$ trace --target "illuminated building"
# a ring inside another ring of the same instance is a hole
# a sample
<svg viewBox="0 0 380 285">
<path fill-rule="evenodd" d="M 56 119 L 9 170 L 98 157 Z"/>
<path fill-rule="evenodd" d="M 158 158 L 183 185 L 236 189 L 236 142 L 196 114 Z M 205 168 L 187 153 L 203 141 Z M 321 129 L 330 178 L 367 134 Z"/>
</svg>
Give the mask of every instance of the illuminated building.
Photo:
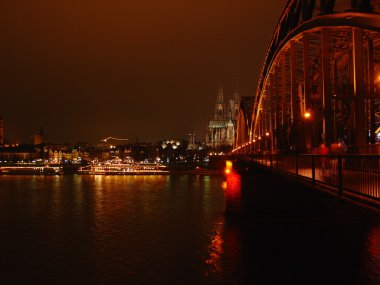
<svg viewBox="0 0 380 285">
<path fill-rule="evenodd" d="M 26 144 L 22 145 L 18 145 L 10 147 L 4 147 L 0 148 L 0 161 L 3 162 L 12 162 L 27 161 L 31 161 L 37 158 L 37 152 L 34 146 L 35 145 Z"/>
<path fill-rule="evenodd" d="M 202 148 L 201 143 L 198 141 L 196 141 L 196 134 L 192 132 L 193 133 L 189 133 L 189 142 L 187 148 L 189 150 L 198 150 Z"/>
<path fill-rule="evenodd" d="M 206 136 L 206 145 L 210 147 L 216 148 L 226 146 L 231 146 L 234 144 L 236 124 L 239 110 L 239 94 L 237 89 L 235 89 L 232 99 L 228 100 L 227 104 L 225 104 L 223 92 L 222 88 L 219 88 L 217 99 L 215 105 L 215 111 L 213 120 L 210 120 L 209 123 Z"/>
</svg>

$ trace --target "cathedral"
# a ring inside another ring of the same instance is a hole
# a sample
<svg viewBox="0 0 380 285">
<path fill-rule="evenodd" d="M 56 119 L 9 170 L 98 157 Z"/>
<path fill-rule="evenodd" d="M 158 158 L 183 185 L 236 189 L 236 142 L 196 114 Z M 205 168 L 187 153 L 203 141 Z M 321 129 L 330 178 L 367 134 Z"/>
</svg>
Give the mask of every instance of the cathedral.
<svg viewBox="0 0 380 285">
<path fill-rule="evenodd" d="M 222 88 L 219 88 L 215 104 L 214 115 L 214 119 L 209 121 L 206 137 L 206 145 L 209 147 L 216 148 L 233 146 L 234 141 L 238 115 L 239 111 L 239 94 L 236 88 L 231 99 L 225 102 Z"/>
</svg>

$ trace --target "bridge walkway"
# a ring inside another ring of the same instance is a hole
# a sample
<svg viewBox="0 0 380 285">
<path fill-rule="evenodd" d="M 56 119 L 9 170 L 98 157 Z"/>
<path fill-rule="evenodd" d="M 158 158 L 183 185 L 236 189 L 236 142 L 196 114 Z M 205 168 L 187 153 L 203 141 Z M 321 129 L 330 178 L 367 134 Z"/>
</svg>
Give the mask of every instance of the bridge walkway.
<svg viewBox="0 0 380 285">
<path fill-rule="evenodd" d="M 334 196 L 282 176 L 275 175 L 263 170 L 248 174 L 242 174 L 232 173 L 230 177 L 226 176 L 227 184 L 226 195 L 227 227 L 235 227 L 246 239 L 242 244 L 241 250 L 245 252 L 247 266 L 243 270 L 251 284 L 380 284 L 380 216 L 375 213 Z M 240 188 L 240 195 L 235 195 Z M 228 184 L 231 179 L 236 182 Z"/>
</svg>

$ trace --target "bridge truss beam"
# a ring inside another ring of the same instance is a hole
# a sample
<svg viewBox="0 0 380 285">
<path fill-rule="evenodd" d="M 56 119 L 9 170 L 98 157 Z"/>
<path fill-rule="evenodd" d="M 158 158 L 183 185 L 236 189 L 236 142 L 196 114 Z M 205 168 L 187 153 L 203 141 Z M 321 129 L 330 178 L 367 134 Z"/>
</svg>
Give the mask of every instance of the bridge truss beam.
<svg viewBox="0 0 380 285">
<path fill-rule="evenodd" d="M 334 1 L 300 1 L 289 1 L 273 37 L 262 72 L 255 101 L 250 125 L 245 125 L 251 135 L 236 144 L 234 151 L 247 153 L 289 151 L 313 152 L 322 142 L 329 147 L 344 144 L 349 145 L 354 152 L 365 153 L 375 152 L 376 132 L 380 125 L 379 113 L 380 97 L 380 1 L 341 1 L 338 6 Z M 315 14 L 315 9 L 319 10 L 319 14 Z M 310 2 L 315 2 L 312 7 Z M 342 9 L 347 5 L 348 9 Z"/>
</svg>

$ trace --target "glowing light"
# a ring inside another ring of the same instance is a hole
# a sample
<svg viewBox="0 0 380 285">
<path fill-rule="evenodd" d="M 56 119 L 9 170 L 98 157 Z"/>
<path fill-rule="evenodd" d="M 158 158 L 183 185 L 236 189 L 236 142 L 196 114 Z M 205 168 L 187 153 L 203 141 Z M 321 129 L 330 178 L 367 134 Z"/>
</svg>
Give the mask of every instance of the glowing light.
<svg viewBox="0 0 380 285">
<path fill-rule="evenodd" d="M 119 140 L 124 141 L 125 139 L 125 141 L 129 139 L 121 138 L 108 137 L 108 138 L 100 140 L 103 141 L 106 143 L 107 143 L 107 141 L 111 139 L 115 140 Z"/>
<path fill-rule="evenodd" d="M 226 165 L 225 172 L 226 174 L 230 174 L 232 170 L 233 165 L 232 161 L 228 160 L 226 160 Z"/>
<path fill-rule="evenodd" d="M 267 133 L 264 135 L 269 136 L 270 135 L 269 132 L 265 132 Z"/>
<path fill-rule="evenodd" d="M 260 141 L 262 139 L 260 135 L 258 138 Z"/>
<path fill-rule="evenodd" d="M 210 243 L 208 247 L 208 256 L 206 260 L 205 258 L 205 263 L 208 267 L 205 273 L 206 276 L 217 273 L 221 273 L 222 271 L 222 263 L 223 247 L 224 239 L 223 241 L 224 225 L 224 221 L 222 218 L 220 221 L 216 223 L 215 229 L 212 231 L 214 232 Z"/>
<path fill-rule="evenodd" d="M 311 118 L 311 113 L 308 111 L 307 110 L 304 114 L 304 118 L 307 119 Z"/>
</svg>

